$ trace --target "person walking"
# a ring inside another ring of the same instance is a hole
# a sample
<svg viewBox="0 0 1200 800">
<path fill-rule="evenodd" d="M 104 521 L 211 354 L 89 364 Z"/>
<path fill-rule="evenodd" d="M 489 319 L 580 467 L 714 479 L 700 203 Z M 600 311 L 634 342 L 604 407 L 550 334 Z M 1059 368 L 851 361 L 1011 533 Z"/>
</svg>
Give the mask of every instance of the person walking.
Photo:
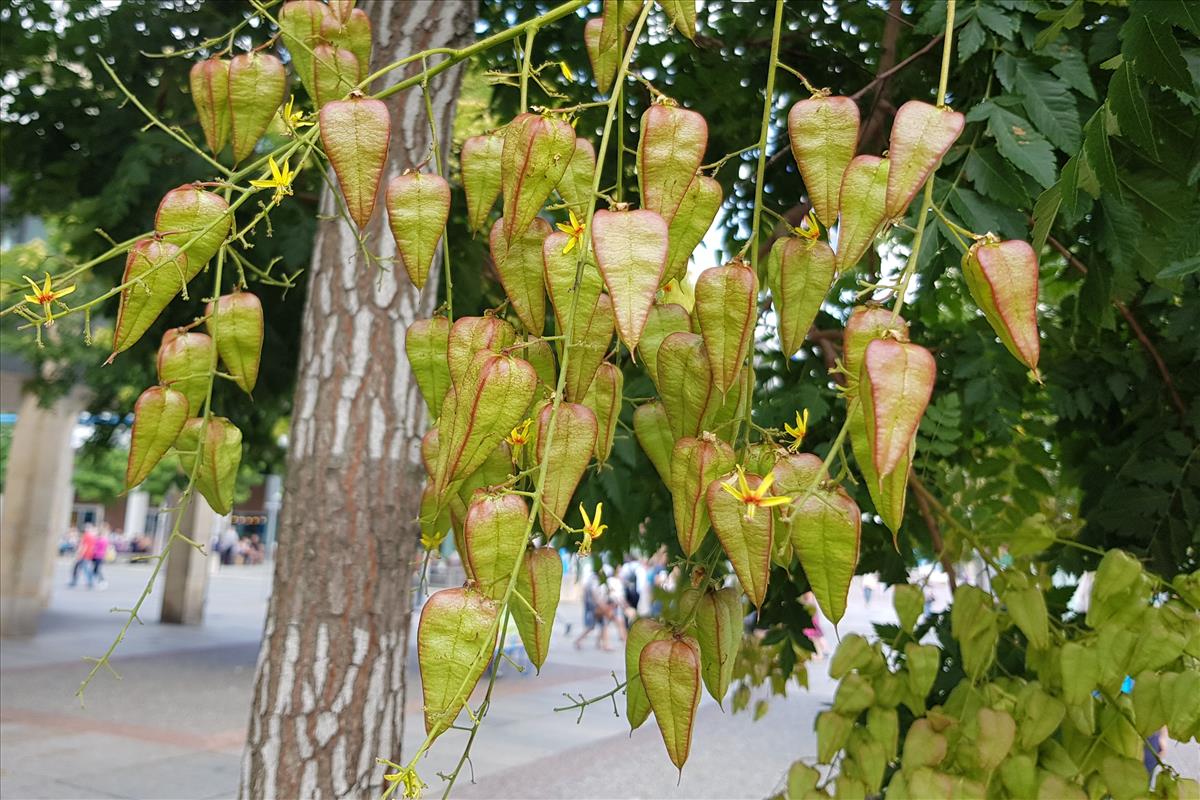
<svg viewBox="0 0 1200 800">
<path fill-rule="evenodd" d="M 89 579 L 89 588 L 93 588 L 93 581 L 100 590 L 106 589 L 108 585 L 101 572 L 101 566 L 107 558 L 110 545 L 109 530 L 106 524 L 100 528 L 92 547 L 91 555 L 92 569 Z"/>
<path fill-rule="evenodd" d="M 89 586 L 91 585 L 92 551 L 97 538 L 96 526 L 90 524 L 86 524 L 75 548 L 75 555 L 76 559 L 73 567 L 71 579 L 68 586 L 75 587 L 78 582 L 80 570 L 83 569 L 88 579 Z"/>
<path fill-rule="evenodd" d="M 612 650 L 608 644 L 607 625 L 612 615 L 612 608 L 609 596 L 608 579 L 612 568 L 604 565 L 609 574 L 593 572 L 589 574 L 585 582 L 583 595 L 584 607 L 584 629 L 574 643 L 575 649 L 581 649 L 583 642 L 593 629 L 598 628 L 597 649 Z"/>
</svg>

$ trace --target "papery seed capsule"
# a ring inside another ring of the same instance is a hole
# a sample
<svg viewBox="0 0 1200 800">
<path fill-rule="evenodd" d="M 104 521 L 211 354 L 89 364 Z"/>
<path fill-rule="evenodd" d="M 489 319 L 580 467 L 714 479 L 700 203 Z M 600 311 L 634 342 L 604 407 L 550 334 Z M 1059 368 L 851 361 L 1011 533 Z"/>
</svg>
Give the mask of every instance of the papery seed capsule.
<svg viewBox="0 0 1200 800">
<path fill-rule="evenodd" d="M 681 771 L 689 755 L 693 729 L 700 691 L 700 669 L 699 648 L 695 638 L 688 636 L 677 636 L 670 639 L 650 642 L 643 649 L 639 658 L 639 673 L 672 763 Z"/>
<path fill-rule="evenodd" d="M 468 507 L 464 528 L 465 560 L 478 590 L 490 599 L 500 601 L 506 595 L 511 574 L 525 552 L 527 522 L 529 511 L 525 498 L 514 494 L 491 494 L 482 489 L 475 492 Z"/>
<path fill-rule="evenodd" d="M 769 578 L 774 534 L 773 515 L 769 509 L 762 509 L 751 517 L 745 504 L 724 489 L 721 484 L 736 478 L 730 474 L 711 482 L 707 490 L 707 505 L 713 528 L 734 569 L 744 591 L 757 608 L 765 601 Z M 762 477 L 752 474 L 745 474 L 745 480 L 750 489 L 755 489 L 762 484 Z"/>
<path fill-rule="evenodd" d="M 879 476 L 886 476 L 898 466 L 908 452 L 930 398 L 936 378 L 936 366 L 932 355 L 924 348 L 911 343 L 903 343 L 888 339 L 876 339 L 867 346 L 860 376 L 859 388 L 868 439 L 871 444 L 874 466 Z"/>
<path fill-rule="evenodd" d="M 357 62 L 360 79 L 367 76 L 369 72 L 372 47 L 372 35 L 370 19 L 363 9 L 351 9 L 342 16 L 330 6 L 331 14 L 322 21 L 321 36 L 337 47 L 348 50 L 354 54 Z"/>
<path fill-rule="evenodd" d="M 113 342 L 113 351 L 108 361 L 137 342 L 182 288 L 188 273 L 187 258 L 175 245 L 153 239 L 143 239 L 134 245 L 128 255 L 121 284 L 129 284 L 122 290 Z"/>
<path fill-rule="evenodd" d="M 1015 240 L 997 242 L 986 238 L 974 244 L 963 259 L 962 266 L 969 290 L 995 332 L 1012 355 L 1035 372 L 1041 352 L 1037 320 L 1038 280 L 1038 262 L 1036 254 L 1027 242 Z"/>
<path fill-rule="evenodd" d="M 382 101 L 364 97 L 353 97 L 328 103 L 320 110 L 320 135 L 327 155 L 334 168 L 350 216 L 361 231 L 366 227 L 372 216 L 390 141 L 390 119 L 386 105 Z"/>
<path fill-rule="evenodd" d="M 232 509 L 236 478 L 242 455 L 242 433 L 233 423 L 224 417 L 213 416 L 208 418 L 206 426 L 203 418 L 190 418 L 185 424 L 176 442 L 181 466 L 186 474 L 195 476 L 195 487 L 219 516 L 229 514 Z"/>
<path fill-rule="evenodd" d="M 921 101 L 912 100 L 905 103 L 897 110 L 890 136 L 888 155 L 891 165 L 887 185 L 886 216 L 891 219 L 903 215 L 912 199 L 941 162 L 943 157 L 962 132 L 965 122 L 964 116 L 945 107 L 937 107 Z"/>
<path fill-rule="evenodd" d="M 716 388 L 723 395 L 733 386 L 746 359 L 757 318 L 758 279 L 753 268 L 744 261 L 738 260 L 723 266 L 706 269 L 698 277 L 695 288 L 695 317 L 699 322 Z"/>
<path fill-rule="evenodd" d="M 525 232 L 565 173 L 575 150 L 575 131 L 568 122 L 530 113 L 522 113 L 506 127 L 502 161 L 503 215 L 505 222 L 504 235 L 510 239 Z"/>
<path fill-rule="evenodd" d="M 177 439 L 188 417 L 189 399 L 181 392 L 168 387 L 154 386 L 142 392 L 134 406 L 134 422 L 132 427 L 128 461 L 125 479 L 126 491 L 142 483 Z"/>
<path fill-rule="evenodd" d="M 240 162 L 252 153 L 258 141 L 267 129 L 284 99 L 286 84 L 286 74 L 282 62 L 274 56 L 266 53 L 252 52 L 236 56 L 230 61 L 228 98 L 230 111 L 230 127 L 234 161 Z"/>
<path fill-rule="evenodd" d="M 783 352 L 789 357 L 801 348 L 835 277 L 835 254 L 826 242 L 793 236 L 776 239 L 768 258 L 767 279 L 779 321 L 778 325 Z"/>
<path fill-rule="evenodd" d="M 385 202 L 391 231 L 396 242 L 398 255 L 411 282 L 419 289 L 425 285 L 448 219 L 450 207 L 450 186 L 440 175 L 415 172 L 407 172 L 394 178 L 388 183 L 385 193 Z"/>
<path fill-rule="evenodd" d="M 313 59 L 313 50 L 321 43 L 323 27 L 330 12 L 328 7 L 316 0 L 292 0 L 283 4 L 278 15 L 281 37 L 290 57 L 294 70 L 311 97 L 316 99 Z"/>
<path fill-rule="evenodd" d="M 598 266 L 612 299 L 617 329 L 623 342 L 632 350 L 636 348 L 665 268 L 668 248 L 668 228 L 662 217 L 655 212 L 642 209 L 633 211 L 599 211 L 594 214 L 592 225 L 592 242 Z"/>
<path fill-rule="evenodd" d="M 213 341 L 207 334 L 188 331 L 182 328 L 175 328 L 164 333 L 156 361 L 158 380 L 164 385 L 182 392 L 187 399 L 189 416 L 200 416 L 200 411 L 208 393 L 208 373 L 212 365 Z"/>
<path fill-rule="evenodd" d="M 837 220 L 843 176 L 857 149 L 860 117 L 858 106 L 851 98 L 821 96 L 799 101 L 791 109 L 788 115 L 788 129 L 792 152 L 800 169 L 806 189 L 817 217 L 825 227 L 832 227 Z"/>
<path fill-rule="evenodd" d="M 330 101 L 343 99 L 353 90 L 362 77 L 357 59 L 353 52 L 347 49 L 326 44 L 319 44 L 314 49 L 313 67 L 315 100 L 316 106 L 320 108 Z"/>
<path fill-rule="evenodd" d="M 426 734 L 436 738 L 453 724 L 488 664 L 497 636 L 499 605 L 473 589 L 443 589 L 432 594 L 422 609 L 417 635 L 418 662 L 421 678 Z"/>
<path fill-rule="evenodd" d="M 248 394 L 252 393 L 259 373 L 264 335 L 264 320 L 261 302 L 253 293 L 237 291 L 232 294 L 221 296 L 215 306 L 210 302 L 206 308 L 206 326 L 216 345 L 220 359 L 239 387 Z"/>
<path fill-rule="evenodd" d="M 529 332 L 540 335 L 545 325 L 545 288 L 543 252 L 546 239 L 551 233 L 551 226 L 544 220 L 536 218 L 523 234 L 507 239 L 503 232 L 503 218 L 496 221 L 489 237 L 490 253 L 506 295 L 521 322 Z M 580 309 L 583 314 L 587 309 Z"/>
<path fill-rule="evenodd" d="M 560 528 L 560 522 L 568 513 L 573 495 L 595 449 L 598 428 L 596 416 L 588 407 L 578 403 L 563 402 L 558 406 L 553 436 L 547 449 L 548 432 L 554 410 L 551 405 L 544 406 L 538 416 L 537 461 L 548 463 L 542 497 L 541 526 L 547 537 L 551 536 Z"/>
<path fill-rule="evenodd" d="M 594 77 L 597 84 L 597 88 L 601 95 L 608 95 L 614 81 L 621 55 L 615 43 L 601 50 L 600 43 L 601 32 L 604 24 L 602 18 L 592 18 L 585 24 L 584 35 L 585 46 Z"/>
<path fill-rule="evenodd" d="M 189 84 L 192 97 L 209 150 L 216 156 L 223 150 L 228 140 L 230 131 L 230 113 L 228 100 L 229 78 L 229 61 L 218 58 L 210 58 L 193 64 L 189 76 Z"/>
<path fill-rule="evenodd" d="M 836 263 L 837 273 L 843 273 L 854 268 L 870 246 L 888 218 L 886 200 L 890 161 L 872 156 L 858 156 L 851 161 L 844 174 L 841 191 L 840 222 Z"/>
<path fill-rule="evenodd" d="M 643 208 L 656 212 L 669 224 L 673 220 L 692 181 L 703 162 L 708 140 L 708 128 L 704 117 L 696 112 L 669 104 L 657 104 L 647 109 L 642 116 L 637 158 L 637 169 Z"/>
<path fill-rule="evenodd" d="M 221 196 L 192 184 L 185 184 L 169 191 L 161 200 L 155 216 L 155 231 L 162 240 L 183 249 L 187 259 L 187 280 L 194 278 L 216 253 L 228 234 L 232 223 L 232 218 L 228 204 Z"/>
<path fill-rule="evenodd" d="M 497 134 L 484 134 L 470 137 L 464 141 L 460 156 L 462 181 L 467 203 L 468 224 L 473 234 L 483 230 L 491 210 L 501 192 L 501 161 L 505 138 Z"/>
</svg>

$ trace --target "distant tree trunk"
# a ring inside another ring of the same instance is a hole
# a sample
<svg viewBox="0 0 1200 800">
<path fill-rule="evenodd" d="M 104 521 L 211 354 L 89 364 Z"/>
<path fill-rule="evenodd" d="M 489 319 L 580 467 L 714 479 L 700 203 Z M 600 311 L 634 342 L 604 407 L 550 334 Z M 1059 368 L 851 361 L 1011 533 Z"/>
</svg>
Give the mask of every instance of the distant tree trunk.
<svg viewBox="0 0 1200 800">
<path fill-rule="evenodd" d="M 433 313 L 438 281 L 433 275 L 422 293 L 410 286 L 400 265 L 366 263 L 346 222 L 335 219 L 321 222 L 314 245 L 289 446 L 287 480 L 272 594 L 256 673 L 254 698 L 241 776 L 241 795 L 246 798 L 362 797 L 377 793 L 382 774 L 374 758 L 397 755 L 402 737 L 413 564 L 419 537 L 417 519 L 422 480 L 418 446 L 425 427 L 425 410 L 404 354 L 404 335 L 410 322 Z M 477 3 L 470 0 L 366 2 L 375 38 L 374 68 L 432 47 L 460 47 L 471 38 Z M 393 130 L 387 180 L 428 157 L 430 134 L 420 89 L 415 88 L 390 99 Z M 430 81 L 431 99 L 443 150 L 450 139 L 461 70 L 453 67 Z M 381 196 L 367 238 L 369 250 L 387 259 L 396 253 Z M 326 189 L 321 198 L 321 215 L 336 215 L 337 199 Z M 420 61 L 386 79 L 392 83 L 421 69 Z"/>
</svg>

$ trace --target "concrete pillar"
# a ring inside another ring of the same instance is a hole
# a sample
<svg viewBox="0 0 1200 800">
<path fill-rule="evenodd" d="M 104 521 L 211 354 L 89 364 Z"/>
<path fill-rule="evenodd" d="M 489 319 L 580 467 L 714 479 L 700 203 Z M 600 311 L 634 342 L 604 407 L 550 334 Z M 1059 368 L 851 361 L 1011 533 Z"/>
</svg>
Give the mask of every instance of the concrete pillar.
<svg viewBox="0 0 1200 800">
<path fill-rule="evenodd" d="M 146 520 L 149 508 L 150 497 L 148 492 L 138 489 L 129 492 L 126 499 L 125 521 L 124 532 L 131 539 L 141 536 L 146 532 Z"/>
<path fill-rule="evenodd" d="M 5 497 L 0 524 L 0 637 L 31 636 L 36 633 L 39 616 L 50 590 L 46 577 L 51 571 L 58 543 L 68 527 L 73 496 L 72 479 L 74 456 L 72 436 L 79 414 L 87 404 L 88 392 L 81 387 L 77 387 L 48 408 L 41 408 L 35 395 L 23 397 L 14 431 L 7 463 Z"/>
<path fill-rule="evenodd" d="M 227 518 L 217 515 L 197 492 L 184 512 L 185 516 L 180 525 L 180 532 L 204 546 L 204 553 L 184 542 L 176 542 L 172 547 L 164 569 L 163 590 L 160 618 L 162 623 L 197 625 L 202 623 L 207 592 L 210 557 L 215 557 L 211 552 L 210 542 L 214 533 L 223 528 Z"/>
</svg>

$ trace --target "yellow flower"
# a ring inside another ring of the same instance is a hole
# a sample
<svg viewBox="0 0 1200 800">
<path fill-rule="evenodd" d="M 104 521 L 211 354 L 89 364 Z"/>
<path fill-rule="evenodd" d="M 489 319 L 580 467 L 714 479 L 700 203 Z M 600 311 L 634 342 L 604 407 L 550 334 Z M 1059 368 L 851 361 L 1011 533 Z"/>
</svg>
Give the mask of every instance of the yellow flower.
<svg viewBox="0 0 1200 800">
<path fill-rule="evenodd" d="M 514 448 L 519 447 L 528 443 L 530 439 L 530 427 L 532 422 L 532 418 L 526 418 L 521 424 L 513 428 L 504 441 Z"/>
<path fill-rule="evenodd" d="M 260 188 L 275 188 L 273 202 L 278 202 L 285 196 L 289 196 L 293 194 L 291 185 L 297 173 L 292 171 L 286 159 L 281 169 L 273 157 L 269 157 L 269 164 L 270 174 L 259 180 L 250 180 L 251 185 Z"/>
<path fill-rule="evenodd" d="M 406 767 L 397 772 L 384 775 L 385 780 L 394 783 L 399 782 L 401 786 L 402 796 L 410 800 L 414 800 L 421 796 L 421 790 L 428 787 L 419 777 L 414 768 Z"/>
<path fill-rule="evenodd" d="M 569 67 L 564 60 L 557 63 L 558 64 L 565 79 L 568 81 L 574 82 L 575 78 Z"/>
<path fill-rule="evenodd" d="M 755 488 L 751 488 L 748 484 L 743 466 L 737 466 L 736 487 L 733 480 L 721 484 L 725 491 L 746 505 L 745 517 L 749 520 L 754 518 L 756 509 L 760 507 L 770 507 L 791 503 L 791 498 L 784 496 L 768 496 L 767 493 L 774 480 L 773 471 L 768 473 Z"/>
<path fill-rule="evenodd" d="M 800 235 L 807 239 L 814 240 L 820 236 L 820 229 L 814 212 L 810 211 L 795 231 Z"/>
<path fill-rule="evenodd" d="M 785 432 L 793 438 L 793 442 L 788 445 L 788 450 L 795 453 L 800 447 L 806 434 L 809 417 L 809 410 L 805 408 L 801 414 L 800 410 L 796 412 L 796 421 L 795 426 L 784 423 Z"/>
<path fill-rule="evenodd" d="M 61 290 L 55 290 L 52 285 L 52 277 L 46 272 L 44 285 L 40 287 L 33 279 L 27 276 L 23 276 L 32 288 L 33 295 L 24 295 L 24 302 L 41 306 L 46 318 L 46 325 L 52 324 L 51 313 L 51 305 L 56 302 L 61 303 L 61 299 L 75 291 L 77 286 L 73 284 Z"/>
<path fill-rule="evenodd" d="M 564 255 L 570 252 L 581 241 L 585 228 L 582 222 L 578 219 L 573 210 L 569 210 L 569 223 L 557 223 L 556 226 L 559 230 L 569 235 L 569 239 L 562 251 Z"/>
<path fill-rule="evenodd" d="M 580 502 L 579 510 L 584 522 L 583 533 L 584 537 L 579 548 L 579 555 L 585 556 L 591 553 L 592 541 L 602 535 L 608 526 L 602 523 L 602 503 L 597 503 L 594 513 L 594 517 L 590 518 Z"/>
<path fill-rule="evenodd" d="M 281 114 L 286 127 L 293 132 L 298 131 L 300 128 L 312 126 L 313 122 L 305 120 L 303 111 L 294 108 L 294 94 L 289 99 Z"/>
</svg>

